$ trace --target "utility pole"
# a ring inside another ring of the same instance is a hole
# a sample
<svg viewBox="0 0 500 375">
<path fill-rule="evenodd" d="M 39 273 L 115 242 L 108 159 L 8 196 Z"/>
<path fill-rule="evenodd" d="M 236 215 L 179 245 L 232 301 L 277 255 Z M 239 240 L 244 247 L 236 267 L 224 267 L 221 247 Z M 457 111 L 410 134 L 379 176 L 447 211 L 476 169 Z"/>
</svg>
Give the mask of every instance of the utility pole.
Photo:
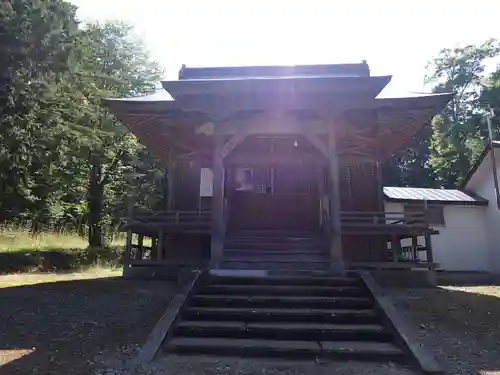
<svg viewBox="0 0 500 375">
<path fill-rule="evenodd" d="M 494 111 L 490 107 L 489 113 L 486 115 L 487 119 L 489 139 L 488 145 L 490 153 L 491 153 L 493 177 L 495 190 L 497 207 L 500 209 L 500 192 L 498 179 L 498 175 L 496 163 L 495 151 L 495 147 L 493 143 L 493 139 L 492 120 L 494 116 Z"/>
</svg>

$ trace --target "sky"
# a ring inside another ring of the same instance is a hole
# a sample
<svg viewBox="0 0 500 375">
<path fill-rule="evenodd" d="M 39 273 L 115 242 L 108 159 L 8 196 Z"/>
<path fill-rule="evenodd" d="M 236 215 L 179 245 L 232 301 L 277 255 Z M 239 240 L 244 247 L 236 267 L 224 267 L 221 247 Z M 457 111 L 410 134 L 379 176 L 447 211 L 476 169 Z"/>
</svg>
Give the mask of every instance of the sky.
<svg viewBox="0 0 500 375">
<path fill-rule="evenodd" d="M 281 64 L 292 65 L 367 61 L 373 75 L 392 75 L 393 79 L 386 91 L 388 95 L 414 91 L 428 91 L 423 82 L 426 63 L 443 48 L 482 42 L 491 37 L 500 39 L 499 17 L 500 13 L 500 0 L 344 0 L 103 0 L 69 0 L 79 7 L 78 18 L 85 21 L 121 20 L 132 24 L 151 52 L 153 58 L 161 63 L 165 70 L 167 79 L 176 79 L 180 65 L 195 66 L 267 65 Z"/>
</svg>

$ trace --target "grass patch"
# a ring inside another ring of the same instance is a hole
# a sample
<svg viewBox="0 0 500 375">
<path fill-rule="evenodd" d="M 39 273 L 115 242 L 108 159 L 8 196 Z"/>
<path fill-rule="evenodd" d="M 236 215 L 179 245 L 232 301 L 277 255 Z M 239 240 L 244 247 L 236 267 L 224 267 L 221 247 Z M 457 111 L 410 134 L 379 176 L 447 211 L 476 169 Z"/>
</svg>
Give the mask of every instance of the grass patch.
<svg viewBox="0 0 500 375">
<path fill-rule="evenodd" d="M 121 265 L 123 242 L 119 239 L 106 248 L 88 248 L 86 239 L 72 233 L 66 233 L 46 232 L 33 235 L 27 230 L 2 229 L 0 233 L 0 274 L 34 272 L 70 272 L 94 267 L 109 268 L 115 268 Z"/>
<path fill-rule="evenodd" d="M 121 276 L 121 270 L 116 268 L 112 268 L 92 267 L 80 272 L 62 273 L 46 273 L 18 274 L 0 275 L 0 289 L 5 288 L 48 283 L 82 280 L 99 279 Z"/>
</svg>

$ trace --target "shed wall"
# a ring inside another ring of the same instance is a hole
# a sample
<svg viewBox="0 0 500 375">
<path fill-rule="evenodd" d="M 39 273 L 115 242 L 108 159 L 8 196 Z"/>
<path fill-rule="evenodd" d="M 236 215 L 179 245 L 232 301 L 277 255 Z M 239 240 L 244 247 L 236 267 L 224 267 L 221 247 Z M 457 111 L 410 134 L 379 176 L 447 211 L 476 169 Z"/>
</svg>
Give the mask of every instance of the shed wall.
<svg viewBox="0 0 500 375">
<path fill-rule="evenodd" d="M 467 189 L 483 197 L 489 201 L 489 204 L 485 211 L 485 217 L 484 222 L 486 235 L 488 242 L 488 258 L 489 268 L 491 272 L 500 273 L 500 242 L 498 239 L 498 232 L 500 228 L 500 211 L 496 203 L 496 197 L 493 177 L 491 152 L 485 158 L 480 166 L 467 185 Z M 500 177 L 500 149 L 495 149 L 497 171 Z"/>
<path fill-rule="evenodd" d="M 491 271 L 489 260 L 489 244 L 486 226 L 486 215 L 487 207 L 481 206 L 470 206 L 446 205 L 443 210 L 445 221 L 445 226 L 432 226 L 441 233 L 432 236 L 433 253 L 435 262 L 439 263 L 439 268 L 448 271 Z M 385 202 L 385 208 L 386 212 L 403 212 L 403 203 Z M 402 246 L 411 246 L 411 239 L 402 240 Z M 420 245 L 424 245 L 424 240 L 422 236 L 418 240 Z M 419 256 L 425 260 L 425 253 L 421 252 Z"/>
</svg>

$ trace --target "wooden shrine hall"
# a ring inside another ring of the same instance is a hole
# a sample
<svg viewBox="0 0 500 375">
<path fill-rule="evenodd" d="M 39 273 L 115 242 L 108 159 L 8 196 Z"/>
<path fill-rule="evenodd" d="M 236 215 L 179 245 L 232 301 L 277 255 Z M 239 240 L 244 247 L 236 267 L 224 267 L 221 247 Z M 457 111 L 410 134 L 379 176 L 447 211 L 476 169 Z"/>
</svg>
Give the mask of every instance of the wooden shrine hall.
<svg viewBox="0 0 500 375">
<path fill-rule="evenodd" d="M 371 76 L 368 64 L 364 61 L 358 64 L 190 68 L 182 67 L 177 81 L 162 81 L 164 91 L 145 97 L 106 100 L 105 104 L 168 170 L 168 195 L 166 207 L 160 212 L 131 212 L 124 226 L 127 233 L 126 267 L 156 264 L 209 265 L 220 268 L 269 269 L 275 267 L 299 269 L 333 269 L 383 265 L 387 267 L 433 268 L 431 233 L 425 212 L 395 213 L 384 212 L 381 171 L 381 164 L 397 151 L 407 146 L 413 138 L 451 100 L 451 94 L 423 94 L 393 98 L 378 98 L 391 76 Z M 417 236 L 425 236 L 425 260 L 418 257 Z M 401 239 L 412 238 L 414 246 L 409 252 L 402 250 Z"/>
</svg>

